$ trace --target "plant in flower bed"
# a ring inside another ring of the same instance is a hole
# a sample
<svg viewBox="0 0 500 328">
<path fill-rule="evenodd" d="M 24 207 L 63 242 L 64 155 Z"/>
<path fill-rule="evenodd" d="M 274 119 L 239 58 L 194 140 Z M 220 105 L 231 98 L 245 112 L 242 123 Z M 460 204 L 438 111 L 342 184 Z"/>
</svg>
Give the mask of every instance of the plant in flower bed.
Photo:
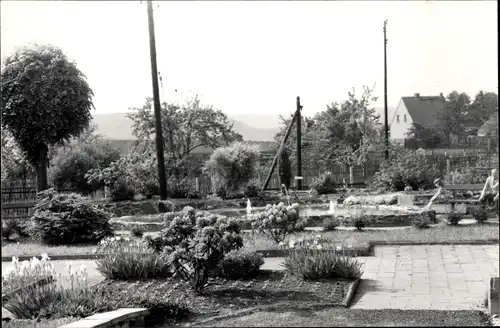
<svg viewBox="0 0 500 328">
<path fill-rule="evenodd" d="M 65 194 L 57 193 L 53 188 L 39 193 L 33 217 L 31 219 L 30 231 L 34 239 L 45 244 L 59 245 L 64 244 L 64 245 L 98 241 L 112 234 L 112 229 L 109 222 L 110 214 L 101 209 L 88 198 L 75 193 Z"/>
<path fill-rule="evenodd" d="M 456 210 L 451 210 L 446 213 L 445 219 L 449 225 L 458 225 L 461 220 L 463 219 L 464 215 L 465 214 Z"/>
<path fill-rule="evenodd" d="M 340 247 L 332 248 L 330 240 L 319 235 L 315 237 L 298 239 L 298 241 L 292 240 L 287 244 L 282 244 L 286 251 L 286 255 L 283 264 L 286 272 L 301 279 L 308 280 L 331 279 L 359 279 L 363 273 L 362 264 L 354 258 L 347 256 L 344 248 Z"/>
<path fill-rule="evenodd" d="M 219 276 L 230 280 L 247 279 L 255 278 L 260 272 L 260 268 L 264 263 L 263 255 L 246 249 L 238 249 L 227 253 L 221 263 Z"/>
<path fill-rule="evenodd" d="M 104 276 L 109 279 L 124 280 L 140 280 L 164 278 L 171 276 L 171 271 L 166 259 L 159 254 L 152 251 L 146 242 L 142 241 L 132 241 L 128 236 L 118 237 L 109 238 L 102 240 L 95 252 L 99 253 L 106 254 L 103 258 L 97 260 L 97 270 Z"/>
<path fill-rule="evenodd" d="M 334 231 L 340 225 L 340 221 L 333 215 L 332 216 L 324 219 L 323 224 L 323 231 Z"/>
<path fill-rule="evenodd" d="M 477 222 L 481 224 L 486 222 L 488 218 L 488 210 L 483 206 L 479 206 L 477 207 L 469 207 L 469 212 Z"/>
<path fill-rule="evenodd" d="M 353 215 L 349 216 L 340 217 L 340 221 L 341 221 L 343 226 L 356 228 L 357 231 L 363 231 L 364 228 L 371 225 L 374 219 L 362 211 L 361 213 L 351 214 Z"/>
<path fill-rule="evenodd" d="M 192 207 L 185 207 L 182 212 L 177 215 L 161 233 L 158 238 L 148 238 L 149 245 L 156 251 L 161 251 L 178 277 L 188 282 L 196 293 L 202 293 L 205 287 L 209 286 L 209 279 L 215 276 L 226 254 L 243 246 L 243 241 L 240 227 L 235 220 L 231 220 L 224 217 L 219 217 L 205 213 L 196 213 Z"/>
<path fill-rule="evenodd" d="M 295 203 L 290 206 L 287 206 L 282 202 L 276 205 L 267 205 L 265 211 L 258 214 L 257 215 L 252 225 L 254 227 L 277 243 L 283 242 L 287 235 L 304 230 L 304 228 L 307 224 L 307 219 L 301 219 L 300 214 L 300 208 L 299 204 Z"/>
</svg>

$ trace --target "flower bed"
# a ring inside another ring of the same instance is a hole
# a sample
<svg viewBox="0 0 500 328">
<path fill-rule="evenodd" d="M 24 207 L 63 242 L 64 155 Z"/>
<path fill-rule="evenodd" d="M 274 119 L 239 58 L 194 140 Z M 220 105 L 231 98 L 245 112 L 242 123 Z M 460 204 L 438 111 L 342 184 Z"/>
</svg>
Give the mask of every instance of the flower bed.
<svg viewBox="0 0 500 328">
<path fill-rule="evenodd" d="M 193 313 L 192 321 L 216 315 L 230 314 L 238 310 L 266 304 L 284 303 L 283 308 L 286 308 L 286 304 L 323 303 L 343 305 L 350 286 L 355 282 L 351 280 L 334 280 L 317 282 L 313 281 L 307 282 L 290 276 L 281 271 L 264 271 L 255 279 L 246 281 L 242 280 L 230 281 L 218 278 L 211 281 L 212 285 L 208 287 L 203 295 L 197 295 L 193 292 L 188 283 L 174 278 L 163 280 L 130 283 L 124 282 L 105 281 L 93 287 L 98 292 L 104 291 L 120 294 L 124 299 L 138 290 L 144 293 L 156 293 L 164 295 L 170 299 L 184 300 L 188 309 Z"/>
</svg>

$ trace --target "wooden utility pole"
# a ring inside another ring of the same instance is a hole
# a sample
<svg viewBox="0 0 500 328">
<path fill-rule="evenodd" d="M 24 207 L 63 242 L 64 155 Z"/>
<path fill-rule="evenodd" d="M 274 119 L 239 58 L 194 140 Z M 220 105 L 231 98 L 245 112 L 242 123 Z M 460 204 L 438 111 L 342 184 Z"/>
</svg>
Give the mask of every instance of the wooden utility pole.
<svg viewBox="0 0 500 328">
<path fill-rule="evenodd" d="M 384 23 L 383 31 L 384 37 L 384 113 L 385 141 L 385 159 L 388 160 L 389 158 L 389 138 L 388 115 L 387 92 L 387 45 L 386 30 L 387 20 L 385 20 Z"/>
<path fill-rule="evenodd" d="M 296 130 L 297 134 L 296 138 L 297 156 L 297 190 L 302 190 L 302 168 L 301 164 L 302 160 L 301 137 L 301 111 L 302 107 L 300 103 L 300 98 L 301 97 L 297 96 L 296 103 L 296 121 Z"/>
<path fill-rule="evenodd" d="M 161 201 L 167 199 L 167 194 L 166 177 L 163 144 L 161 117 L 161 109 L 159 97 L 159 91 L 157 67 L 154 22 L 152 1 L 150 0 L 147 3 L 150 49 L 151 67 L 154 105 L 156 136 L 156 141 L 157 161 L 159 177 L 160 197 Z"/>
</svg>

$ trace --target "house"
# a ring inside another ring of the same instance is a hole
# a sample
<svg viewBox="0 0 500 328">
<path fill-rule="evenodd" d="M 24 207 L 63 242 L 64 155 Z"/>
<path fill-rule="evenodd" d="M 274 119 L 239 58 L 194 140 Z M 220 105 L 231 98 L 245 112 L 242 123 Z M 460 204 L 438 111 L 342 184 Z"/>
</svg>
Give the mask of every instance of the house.
<svg viewBox="0 0 500 328">
<path fill-rule="evenodd" d="M 418 92 L 414 96 L 406 97 L 402 97 L 394 112 L 389 117 L 390 135 L 393 140 L 403 141 L 403 139 L 407 138 L 407 133 L 412 126 L 413 122 L 426 127 L 430 126 L 437 118 L 436 114 L 443 110 L 445 107 L 445 99 L 442 93 L 438 96 L 421 96 Z"/>
<path fill-rule="evenodd" d="M 495 137 L 498 133 L 498 112 L 494 114 L 478 129 L 477 136 L 482 137 Z"/>
</svg>

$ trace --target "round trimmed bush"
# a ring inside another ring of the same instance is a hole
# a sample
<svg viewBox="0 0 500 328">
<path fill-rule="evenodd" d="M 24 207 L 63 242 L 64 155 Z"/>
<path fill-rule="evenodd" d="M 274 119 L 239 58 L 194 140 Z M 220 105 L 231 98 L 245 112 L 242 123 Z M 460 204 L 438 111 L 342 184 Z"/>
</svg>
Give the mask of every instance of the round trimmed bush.
<svg viewBox="0 0 500 328">
<path fill-rule="evenodd" d="M 259 274 L 260 268 L 264 263 L 263 255 L 262 254 L 247 250 L 235 250 L 226 254 L 221 264 L 220 276 L 227 279 L 233 280 L 246 279 L 250 279 L 255 277 Z"/>
<path fill-rule="evenodd" d="M 323 231 L 334 231 L 340 224 L 339 220 L 334 216 L 332 215 L 333 216 L 324 219 L 323 224 Z"/>
<path fill-rule="evenodd" d="M 109 221 L 110 217 L 109 213 L 101 209 L 88 198 L 75 193 L 65 194 L 57 193 L 53 188 L 39 193 L 34 215 L 31 219 L 31 224 L 30 231 L 33 238 L 45 244 L 57 245 L 96 242 L 108 236 L 112 235 L 112 229 Z"/>
</svg>

